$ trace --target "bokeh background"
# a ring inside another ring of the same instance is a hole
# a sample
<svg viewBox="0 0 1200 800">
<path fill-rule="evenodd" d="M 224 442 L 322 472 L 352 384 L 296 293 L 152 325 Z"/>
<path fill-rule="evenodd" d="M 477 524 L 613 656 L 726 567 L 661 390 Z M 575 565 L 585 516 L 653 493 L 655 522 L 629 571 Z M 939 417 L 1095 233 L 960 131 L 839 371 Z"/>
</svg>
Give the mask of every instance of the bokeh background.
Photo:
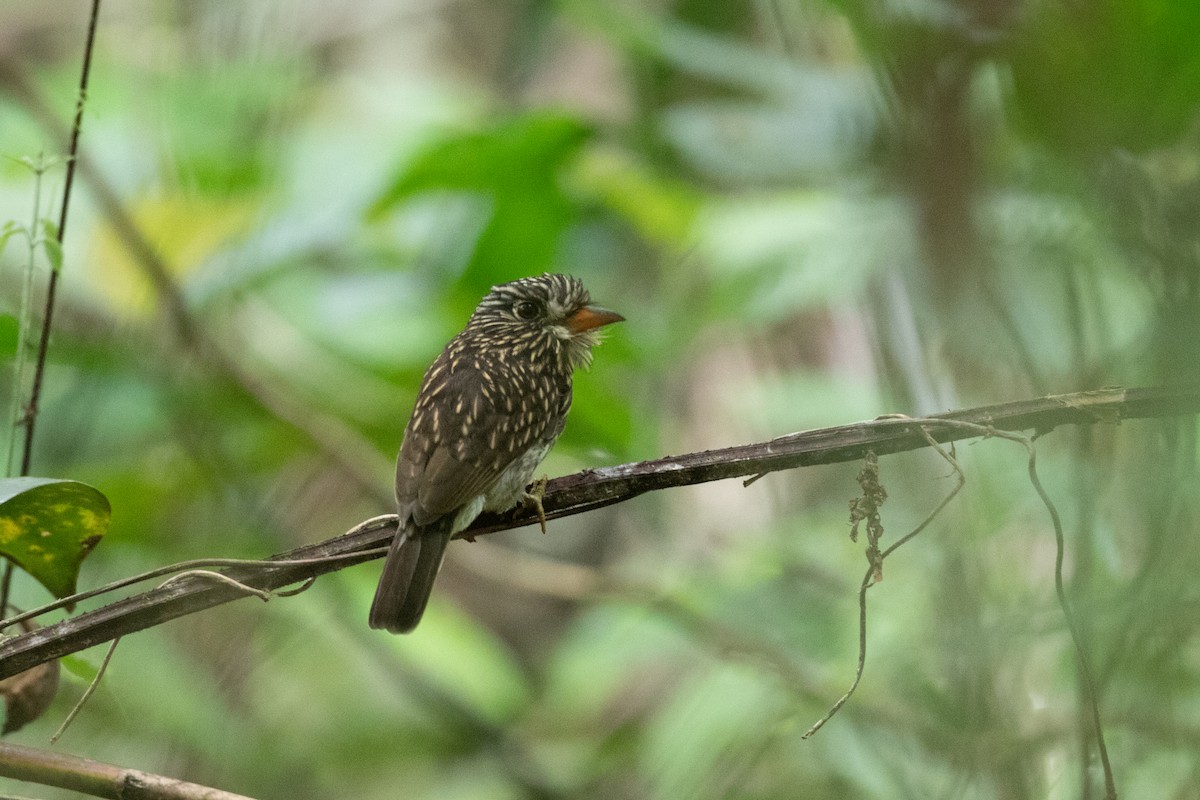
<svg viewBox="0 0 1200 800">
<path fill-rule="evenodd" d="M 187 557 L 257 557 L 332 536 L 389 508 L 393 457 L 422 372 L 491 284 L 542 271 L 570 271 L 625 317 L 581 376 L 566 433 L 544 466 L 548 474 L 739 443 L 896 412 L 915 414 L 1108 386 L 1200 381 L 1200 4 L 1170 0 L 252 0 L 104 0 L 33 472 L 89 481 L 113 500 L 112 532 L 83 566 L 84 588 Z M 428 615 L 416 635 L 393 638 L 365 627 L 378 562 L 331 574 L 294 599 L 246 600 L 124 639 L 99 690 L 59 748 L 262 798 L 648 798 L 1093 798 L 1102 785 L 1074 655 L 1053 591 L 1053 533 L 1014 444 L 993 440 L 957 449 L 968 485 L 929 529 L 894 556 L 870 597 L 869 661 L 859 693 L 814 739 L 799 737 L 849 685 L 857 653 L 857 586 L 866 563 L 846 520 L 857 464 L 667 491 L 594 513 L 452 546 Z M 1043 478 L 1065 521 L 1068 586 L 1096 673 L 1117 782 L 1125 797 L 1197 798 L 1200 787 L 1200 615 L 1196 421 L 1186 418 L 1058 430 L 1038 441 Z M 89 2 L 0 1 L 0 154 L 0 221 L 56 216 L 63 169 L 35 178 L 16 158 L 61 154 L 74 104 Z M 882 459 L 888 538 L 920 521 L 955 482 L 945 463 L 927 451 Z M 56 705 L 13 740 L 43 746 L 101 661 L 102 647 L 70 658 Z M 0 262 L 0 346 L 12 362 L 23 248 L 10 245 Z M 14 600 L 28 607 L 48 598 L 19 577 Z"/>
</svg>

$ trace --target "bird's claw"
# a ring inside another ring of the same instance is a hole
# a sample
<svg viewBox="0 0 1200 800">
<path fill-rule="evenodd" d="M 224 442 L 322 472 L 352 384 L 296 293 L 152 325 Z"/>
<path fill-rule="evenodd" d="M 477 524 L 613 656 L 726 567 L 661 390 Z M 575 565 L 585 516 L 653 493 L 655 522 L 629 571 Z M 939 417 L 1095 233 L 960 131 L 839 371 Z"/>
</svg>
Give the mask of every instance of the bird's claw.
<svg viewBox="0 0 1200 800">
<path fill-rule="evenodd" d="M 547 530 L 546 525 L 547 521 L 542 501 L 548 482 L 548 476 L 544 476 L 530 483 L 529 490 L 525 493 L 524 500 L 527 508 L 531 507 L 536 513 L 542 533 L 545 534 Z"/>
</svg>

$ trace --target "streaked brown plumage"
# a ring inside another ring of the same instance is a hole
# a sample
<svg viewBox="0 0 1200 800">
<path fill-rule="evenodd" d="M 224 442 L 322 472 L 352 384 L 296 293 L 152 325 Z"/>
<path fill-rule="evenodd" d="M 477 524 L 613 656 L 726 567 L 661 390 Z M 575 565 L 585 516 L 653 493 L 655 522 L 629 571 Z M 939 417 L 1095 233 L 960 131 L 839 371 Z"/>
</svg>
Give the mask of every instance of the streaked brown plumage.
<svg viewBox="0 0 1200 800">
<path fill-rule="evenodd" d="M 601 326 L 624 319 L 619 314 L 594 306 L 580 281 L 566 275 L 544 274 L 493 287 L 476 308 L 465 329 L 453 338 L 425 374 L 398 456 L 396 482 L 399 528 L 386 559 L 370 614 L 370 626 L 406 634 L 419 623 L 450 537 L 470 525 L 482 511 L 507 511 L 527 497 L 525 488 L 543 458 L 561 432 L 571 403 L 573 369 L 588 364 Z"/>
</svg>

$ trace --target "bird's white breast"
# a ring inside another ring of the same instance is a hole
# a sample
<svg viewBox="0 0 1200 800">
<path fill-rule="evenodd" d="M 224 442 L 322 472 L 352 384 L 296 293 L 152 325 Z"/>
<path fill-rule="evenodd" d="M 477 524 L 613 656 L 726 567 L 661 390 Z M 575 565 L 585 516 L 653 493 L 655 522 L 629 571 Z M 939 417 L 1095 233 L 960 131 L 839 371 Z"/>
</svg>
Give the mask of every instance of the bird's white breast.
<svg viewBox="0 0 1200 800">
<path fill-rule="evenodd" d="M 456 514 L 452 527 L 452 534 L 464 530 L 485 510 L 498 513 L 508 511 L 514 507 L 524 498 L 525 488 L 553 443 L 547 443 L 543 445 L 534 445 L 504 469 L 496 481 L 484 494 L 477 495 L 465 503 Z"/>
</svg>

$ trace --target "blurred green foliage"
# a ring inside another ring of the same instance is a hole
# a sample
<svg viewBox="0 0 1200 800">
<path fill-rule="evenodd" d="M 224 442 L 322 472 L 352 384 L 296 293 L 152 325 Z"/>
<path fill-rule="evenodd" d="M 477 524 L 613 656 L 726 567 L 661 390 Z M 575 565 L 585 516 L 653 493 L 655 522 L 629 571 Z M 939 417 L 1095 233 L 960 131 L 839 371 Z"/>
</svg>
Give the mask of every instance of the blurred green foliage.
<svg viewBox="0 0 1200 800">
<path fill-rule="evenodd" d="M 91 167 L 74 196 L 33 471 L 85 480 L 112 500 L 112 531 L 82 569 L 84 587 L 189 557 L 262 555 L 334 535 L 390 507 L 391 464 L 422 372 L 491 284 L 550 269 L 578 274 L 598 301 L 626 315 L 576 382 L 576 403 L 547 473 L 740 443 L 891 412 L 922 413 L 1114 384 L 1200 383 L 1198 12 L 1171 0 L 1057 3 L 1046 0 L 703 0 L 340 4 L 105 0 L 82 142 Z M 968 485 L 930 528 L 890 559 L 870 598 L 867 674 L 852 701 L 812 740 L 799 737 L 847 687 L 855 666 L 861 546 L 849 543 L 846 502 L 857 493 L 854 464 L 672 491 L 553 524 L 547 538 L 528 530 L 453 545 L 422 628 L 405 639 L 371 633 L 364 622 L 378 567 L 342 570 L 296 598 L 238 603 L 125 638 L 99 691 L 60 745 L 76 753 L 265 798 L 1036 798 L 1097 797 L 1101 785 L 1073 653 L 1053 594 L 1053 536 L 1018 447 L 991 440 L 957 450 Z M 1057 431 L 1038 440 L 1042 476 L 1066 523 L 1068 592 L 1084 626 L 1119 786 L 1126 797 L 1187 797 L 1200 783 L 1200 613 L 1196 419 L 1175 419 Z M 0 153 L 19 158 L 62 148 L 11 76 L 22 75 L 62 121 L 71 116 L 87 3 L 64 1 L 37 15 L 20 3 L 0 4 Z M 954 484 L 932 452 L 883 458 L 885 544 L 918 523 Z M 75 656 L 56 706 L 17 738 L 41 744 L 79 694 L 100 652 Z M 0 356 L 15 352 L 18 260 L 10 247 L 0 264 Z M 29 172 L 0 159 L 0 222 L 31 218 Z M 147 250 L 157 255 L 183 301 L 184 321 L 146 274 Z M 33 580 L 16 580 L 14 602 L 26 608 L 47 600 Z"/>
<path fill-rule="evenodd" d="M 1102 156 L 1118 149 L 1140 152 L 1173 145 L 1195 127 L 1195 109 L 1200 102 L 1200 51 L 1195 47 L 1200 26 L 1200 6 L 1166 0 L 1129 2 L 1125 0 L 1105 0 L 1084 5 L 1030 2 L 1029 18 L 1022 28 L 1013 59 L 1014 100 L 1033 135 L 1070 158 Z"/>
</svg>

